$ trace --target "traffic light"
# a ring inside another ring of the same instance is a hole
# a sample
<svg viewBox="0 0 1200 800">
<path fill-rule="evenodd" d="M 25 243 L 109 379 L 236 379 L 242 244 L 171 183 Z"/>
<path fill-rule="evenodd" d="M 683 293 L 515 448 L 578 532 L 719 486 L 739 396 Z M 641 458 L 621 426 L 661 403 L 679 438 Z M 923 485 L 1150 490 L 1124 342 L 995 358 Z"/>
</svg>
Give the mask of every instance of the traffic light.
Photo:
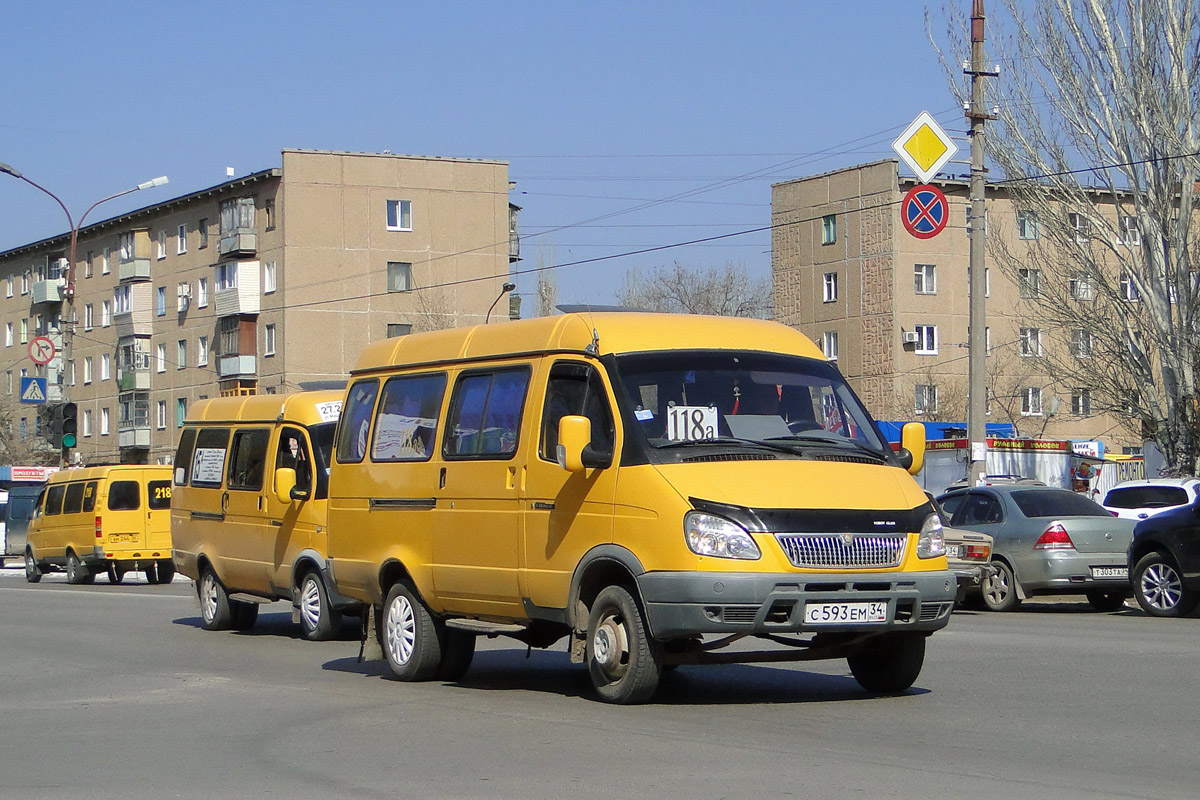
<svg viewBox="0 0 1200 800">
<path fill-rule="evenodd" d="M 66 449 L 75 447 L 77 442 L 77 405 L 71 401 L 60 406 L 59 426 L 61 439 L 61 448 Z"/>
<path fill-rule="evenodd" d="M 63 404 L 48 404 L 39 411 L 39 418 L 42 435 L 51 446 L 56 449 L 61 448 L 63 417 Z"/>
</svg>

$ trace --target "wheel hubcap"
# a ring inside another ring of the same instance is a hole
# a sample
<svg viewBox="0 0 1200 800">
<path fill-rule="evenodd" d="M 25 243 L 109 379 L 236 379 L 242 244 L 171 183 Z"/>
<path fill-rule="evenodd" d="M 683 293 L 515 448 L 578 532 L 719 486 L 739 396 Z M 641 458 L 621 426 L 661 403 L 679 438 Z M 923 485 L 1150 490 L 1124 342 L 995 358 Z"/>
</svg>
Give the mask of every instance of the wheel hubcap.
<svg viewBox="0 0 1200 800">
<path fill-rule="evenodd" d="M 210 621 L 215 618 L 217 603 L 217 588 L 215 580 L 210 573 L 207 573 L 202 581 L 200 589 L 200 596 L 202 612 L 206 620 Z"/>
<path fill-rule="evenodd" d="M 999 604 L 1005 601 L 1011 591 L 1007 574 L 1002 568 L 997 574 L 991 577 L 988 581 L 986 589 L 986 593 L 989 599 L 995 604 Z"/>
<path fill-rule="evenodd" d="M 592 636 L 593 659 L 607 675 L 615 679 L 620 677 L 627 667 L 629 646 L 628 639 L 624 626 L 616 616 L 608 615 L 598 624 Z"/>
<path fill-rule="evenodd" d="M 394 662 L 401 665 L 407 664 L 413 653 L 416 635 L 415 617 L 412 606 L 408 599 L 402 595 L 398 595 L 389 608 L 386 623 L 386 636 L 389 653 Z"/>
<path fill-rule="evenodd" d="M 32 576 L 36 574 L 36 564 L 31 554 L 27 553 L 25 556 L 25 567 L 27 576 Z"/>
<path fill-rule="evenodd" d="M 1182 594 L 1182 586 L 1178 574 L 1169 566 L 1161 563 L 1152 565 L 1143 572 L 1139 585 L 1142 595 L 1149 605 L 1158 610 L 1169 611 L 1179 604 Z"/>
<path fill-rule="evenodd" d="M 318 626 L 321 615 L 321 601 L 319 588 L 314 578 L 309 578 L 304 583 L 302 588 L 300 609 L 303 622 L 308 629 L 315 630 Z"/>
</svg>

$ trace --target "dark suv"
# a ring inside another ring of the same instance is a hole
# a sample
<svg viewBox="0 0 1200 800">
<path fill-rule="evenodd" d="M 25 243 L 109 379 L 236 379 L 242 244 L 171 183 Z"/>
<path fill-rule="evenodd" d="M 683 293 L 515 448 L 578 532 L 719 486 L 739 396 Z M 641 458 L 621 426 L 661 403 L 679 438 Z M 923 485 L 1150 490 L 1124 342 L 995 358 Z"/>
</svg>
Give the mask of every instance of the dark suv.
<svg viewBox="0 0 1200 800">
<path fill-rule="evenodd" d="M 1176 617 L 1188 615 L 1200 601 L 1200 500 L 1153 515 L 1137 523 L 1128 553 L 1129 573 L 1134 595 L 1142 609 L 1153 616 Z"/>
</svg>

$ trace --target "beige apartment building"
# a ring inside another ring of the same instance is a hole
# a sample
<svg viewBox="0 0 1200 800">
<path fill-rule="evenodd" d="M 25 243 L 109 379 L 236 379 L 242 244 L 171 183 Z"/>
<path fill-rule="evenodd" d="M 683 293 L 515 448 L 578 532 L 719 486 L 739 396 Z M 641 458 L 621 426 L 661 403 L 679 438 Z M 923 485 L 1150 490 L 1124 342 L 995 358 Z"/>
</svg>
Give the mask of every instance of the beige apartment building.
<svg viewBox="0 0 1200 800">
<path fill-rule="evenodd" d="M 78 406 L 78 457 L 82 462 L 170 463 L 180 424 L 194 400 L 225 394 L 286 392 L 317 383 L 344 380 L 366 343 L 411 332 L 483 323 L 509 276 L 510 262 L 517 259 L 516 208 L 508 202 L 508 164 L 485 160 L 286 149 L 280 166 L 88 225 L 79 231 L 72 302 L 67 280 L 68 233 L 0 252 L 0 319 L 6 375 L 0 377 L 0 401 L 8 404 L 15 436 L 35 436 L 38 406 L 17 403 L 21 375 L 47 376 L 49 401 L 71 400 Z M 28 341 L 43 334 L 56 344 L 59 356 L 42 368 L 27 356 Z M 508 304 L 501 302 L 490 321 L 507 319 Z"/>
<path fill-rule="evenodd" d="M 911 236 L 901 222 L 901 199 L 918 181 L 899 176 L 897 160 L 882 160 L 772 186 L 772 265 L 774 318 L 806 332 L 836 364 L 878 419 L 965 423 L 968 367 L 969 183 L 965 180 L 934 180 L 947 197 L 950 215 L 946 230 L 929 239 Z M 1104 440 L 1109 452 L 1140 452 L 1141 441 L 1112 416 L 1093 413 L 1089 391 L 1057 384 L 1047 373 L 1043 353 L 1051 346 L 1071 346 L 1040 327 L 1027 295 L 1032 283 L 1036 292 L 1037 270 L 1030 271 L 1022 286 L 994 265 L 987 268 L 988 423 L 1012 423 L 1017 436 L 1063 440 Z M 1039 234 L 1004 191 L 989 187 L 987 198 L 988 237 L 1003 237 L 1010 250 L 1028 246 Z"/>
</svg>

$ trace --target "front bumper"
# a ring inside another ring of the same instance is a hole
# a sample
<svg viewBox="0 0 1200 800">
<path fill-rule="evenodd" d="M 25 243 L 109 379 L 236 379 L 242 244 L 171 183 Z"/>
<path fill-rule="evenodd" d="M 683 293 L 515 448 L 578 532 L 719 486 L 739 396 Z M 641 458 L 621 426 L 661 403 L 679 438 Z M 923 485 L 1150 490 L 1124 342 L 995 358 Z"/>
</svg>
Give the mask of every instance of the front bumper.
<svg viewBox="0 0 1200 800">
<path fill-rule="evenodd" d="M 766 573 L 651 572 L 639 576 L 638 582 L 652 636 L 665 639 L 705 634 L 767 634 L 813 632 L 844 632 L 935 631 L 947 625 L 957 590 L 956 576 L 948 570 L 925 572 L 853 573 Z M 832 603 L 882 601 L 887 603 L 886 622 L 821 624 L 805 623 L 804 607 L 809 602 Z"/>
</svg>

